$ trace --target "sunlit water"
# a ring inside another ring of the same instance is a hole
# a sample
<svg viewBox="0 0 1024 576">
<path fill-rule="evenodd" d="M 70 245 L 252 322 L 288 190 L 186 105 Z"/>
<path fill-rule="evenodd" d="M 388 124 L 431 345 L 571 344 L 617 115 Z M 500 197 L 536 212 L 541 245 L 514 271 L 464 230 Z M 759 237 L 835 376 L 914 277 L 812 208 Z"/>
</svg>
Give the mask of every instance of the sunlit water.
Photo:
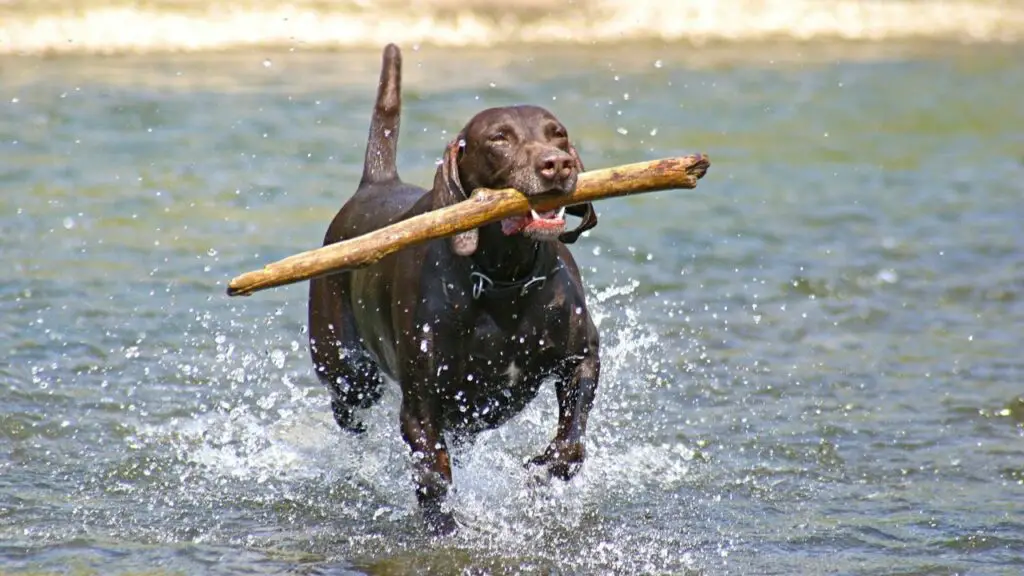
<svg viewBox="0 0 1024 576">
<path fill-rule="evenodd" d="M 376 49 L 340 53 L 250 52 L 199 55 L 0 59 L 0 421 L 0 570 L 40 573 L 208 573 L 371 574 L 489 572 L 601 574 L 1020 574 L 1024 569 L 1024 231 L 1024 49 L 1018 46 L 816 44 L 651 45 L 407 52 L 401 166 L 406 179 L 427 184 L 443 145 L 476 109 L 518 101 L 547 105 L 567 124 L 589 168 L 704 150 L 714 163 L 699 188 L 602 202 L 600 226 L 575 246 L 602 337 L 604 370 L 588 443 L 591 457 L 574 481 L 536 487 L 520 463 L 543 448 L 555 426 L 555 405 L 549 389 L 520 417 L 458 454 L 453 500 L 466 527 L 455 539 L 431 540 L 421 528 L 409 477 L 409 458 L 397 428 L 397 390 L 367 414 L 368 434 L 355 440 L 337 430 L 307 357 L 304 283 L 234 300 L 223 295 L 228 278 L 320 243 L 325 227 L 357 181 L 379 58 Z"/>
</svg>

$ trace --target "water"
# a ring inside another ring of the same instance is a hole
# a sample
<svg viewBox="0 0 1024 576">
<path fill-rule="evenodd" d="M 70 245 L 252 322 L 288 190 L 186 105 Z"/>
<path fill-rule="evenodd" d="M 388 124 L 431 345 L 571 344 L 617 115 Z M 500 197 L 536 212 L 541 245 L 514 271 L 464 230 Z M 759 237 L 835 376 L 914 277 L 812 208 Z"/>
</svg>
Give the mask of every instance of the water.
<svg viewBox="0 0 1024 576">
<path fill-rule="evenodd" d="M 39 574 L 398 574 L 402 573 L 731 574 L 1020 574 L 1024 569 L 1024 359 L 1024 261 L 1022 254 L 1024 155 L 1024 50 L 1017 44 L 909 40 L 859 44 L 822 40 L 691 44 L 648 42 L 577 47 L 528 44 L 458 51 L 406 47 L 405 104 L 400 160 L 405 178 L 426 184 L 444 144 L 474 111 L 489 105 L 528 101 L 548 106 L 566 123 L 589 168 L 700 151 L 711 154 L 712 169 L 697 189 L 614 200 L 598 205 L 602 224 L 575 246 L 603 340 L 604 369 L 583 472 L 570 483 L 535 487 L 519 463 L 543 448 L 556 423 L 550 390 L 517 419 L 458 455 L 454 501 L 467 528 L 455 539 L 431 540 L 420 528 L 392 392 L 367 415 L 367 437 L 354 440 L 337 431 L 307 357 L 304 283 L 233 300 L 223 295 L 230 277 L 319 244 L 325 226 L 357 182 L 379 56 L 376 48 L 346 51 L 282 50 L 0 59 L 0 346 L 0 572 Z"/>
</svg>

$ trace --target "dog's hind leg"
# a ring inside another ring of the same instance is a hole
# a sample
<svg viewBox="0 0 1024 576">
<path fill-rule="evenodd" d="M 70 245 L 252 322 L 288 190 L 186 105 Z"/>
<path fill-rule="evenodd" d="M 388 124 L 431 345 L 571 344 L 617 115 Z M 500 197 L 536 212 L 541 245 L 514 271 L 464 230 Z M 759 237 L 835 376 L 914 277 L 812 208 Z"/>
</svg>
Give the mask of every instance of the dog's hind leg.
<svg viewBox="0 0 1024 576">
<path fill-rule="evenodd" d="M 316 374 L 331 392 L 334 418 L 341 428 L 357 432 L 363 430 L 363 425 L 354 418 L 353 410 L 369 407 L 379 400 L 383 381 L 379 368 L 362 343 L 353 315 L 348 274 L 343 273 L 311 280 L 309 298 L 310 349 Z M 367 206 L 355 199 L 360 196 L 373 195 L 392 188 L 391 184 L 398 182 L 396 159 L 401 106 L 401 53 L 397 46 L 390 44 L 384 48 L 377 96 L 371 119 L 362 178 L 355 197 L 345 205 L 332 222 L 324 238 L 324 245 L 332 244 L 359 233 L 366 215 L 351 216 L 348 212 L 364 210 Z M 387 196 L 378 199 L 388 202 Z"/>
<path fill-rule="evenodd" d="M 354 416 L 355 409 L 368 408 L 381 398 L 383 381 L 378 367 L 360 342 L 349 305 L 347 282 L 343 275 L 312 279 L 310 286 L 309 322 L 310 328 L 310 349 L 315 371 L 319 379 L 330 390 L 332 410 L 335 420 L 342 429 L 354 432 L 362 432 L 365 428 Z"/>
</svg>

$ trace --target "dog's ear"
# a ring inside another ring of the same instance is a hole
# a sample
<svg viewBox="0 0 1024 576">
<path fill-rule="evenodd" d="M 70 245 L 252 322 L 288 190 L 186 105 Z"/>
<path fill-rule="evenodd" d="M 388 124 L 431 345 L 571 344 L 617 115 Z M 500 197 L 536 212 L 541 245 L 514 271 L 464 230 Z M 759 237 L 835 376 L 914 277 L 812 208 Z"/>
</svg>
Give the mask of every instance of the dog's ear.
<svg viewBox="0 0 1024 576">
<path fill-rule="evenodd" d="M 593 228 L 597 225 L 598 221 L 597 215 L 591 203 L 586 203 L 579 205 L 571 206 L 566 208 L 567 213 L 574 216 L 580 217 L 582 221 L 579 226 L 572 230 L 563 233 L 559 236 L 559 240 L 566 244 L 570 244 L 575 242 L 583 232 Z M 569 153 L 575 161 L 579 175 L 585 171 L 584 166 L 575 147 L 569 145 Z"/>
<path fill-rule="evenodd" d="M 467 199 L 468 195 L 461 184 L 458 167 L 458 160 L 465 142 L 463 134 L 459 134 L 446 148 L 442 161 L 436 172 L 433 190 L 433 209 L 439 209 Z M 479 235 L 478 230 L 474 229 L 469 231 L 460 233 L 449 238 L 450 246 L 453 252 L 460 256 L 470 256 L 477 250 Z"/>
</svg>

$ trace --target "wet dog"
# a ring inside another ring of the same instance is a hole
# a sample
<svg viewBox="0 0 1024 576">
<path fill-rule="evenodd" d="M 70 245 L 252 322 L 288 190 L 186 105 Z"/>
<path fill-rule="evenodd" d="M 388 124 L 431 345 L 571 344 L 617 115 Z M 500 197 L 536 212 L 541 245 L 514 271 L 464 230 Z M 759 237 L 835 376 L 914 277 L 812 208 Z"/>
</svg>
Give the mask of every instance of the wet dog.
<svg viewBox="0 0 1024 576">
<path fill-rule="evenodd" d="M 559 410 L 557 431 L 546 449 L 527 464 L 545 467 L 551 476 L 569 480 L 585 460 L 584 439 L 588 415 L 594 402 L 600 368 L 598 333 L 588 312 L 578 268 L 566 245 L 598 222 L 590 204 L 571 207 L 567 213 L 583 218 L 578 228 L 566 231 L 565 210 L 513 218 L 396 253 L 369 267 L 311 280 L 309 302 L 310 346 L 315 372 L 330 391 L 333 415 L 340 428 L 358 433 L 363 428 L 353 411 L 373 405 L 380 397 L 384 376 L 397 382 L 401 390 L 400 426 L 404 438 L 412 451 L 417 495 L 427 526 L 442 534 L 457 529 L 453 516 L 443 505 L 452 477 L 447 441 L 501 425 L 528 406 L 545 380 L 553 377 Z M 357 191 L 338 212 L 324 237 L 324 245 L 351 238 L 416 215 L 462 201 L 476 188 L 515 188 L 527 195 L 562 194 L 573 192 L 583 166 L 562 124 L 546 109 L 530 105 L 487 109 L 474 116 L 445 150 L 430 190 L 401 182 L 396 164 L 401 102 L 401 53 L 395 45 L 385 47 L 376 102 L 372 116 L 362 178 Z"/>
</svg>

